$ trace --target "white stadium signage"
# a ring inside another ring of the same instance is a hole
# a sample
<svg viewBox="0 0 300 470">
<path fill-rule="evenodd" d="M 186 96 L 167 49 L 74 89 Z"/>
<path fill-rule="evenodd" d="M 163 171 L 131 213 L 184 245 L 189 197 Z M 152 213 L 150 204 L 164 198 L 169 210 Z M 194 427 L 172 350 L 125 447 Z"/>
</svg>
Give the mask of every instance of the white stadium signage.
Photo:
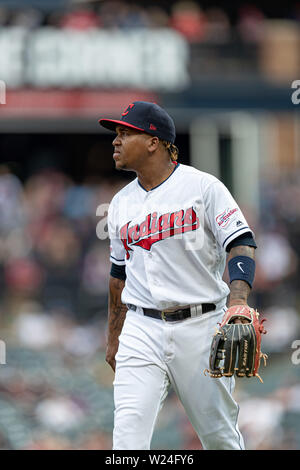
<svg viewBox="0 0 300 470">
<path fill-rule="evenodd" d="M 31 31 L 17 27 L 0 28 L 0 77 L 9 88 L 17 88 L 26 86 L 71 88 L 78 87 L 131 88 L 140 88 L 154 90 L 171 91 L 181 89 L 187 86 L 189 82 L 188 68 L 189 56 L 189 47 L 184 38 L 171 29 L 149 30 L 137 29 L 125 32 L 94 29 L 84 32 L 46 27 Z"/>
</svg>

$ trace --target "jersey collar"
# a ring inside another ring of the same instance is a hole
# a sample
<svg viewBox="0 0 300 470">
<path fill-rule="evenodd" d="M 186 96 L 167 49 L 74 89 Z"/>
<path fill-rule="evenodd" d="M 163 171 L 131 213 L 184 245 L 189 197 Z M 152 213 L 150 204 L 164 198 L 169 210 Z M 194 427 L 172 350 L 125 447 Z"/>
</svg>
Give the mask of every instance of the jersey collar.
<svg viewBox="0 0 300 470">
<path fill-rule="evenodd" d="M 174 166 L 175 166 L 172 172 L 166 179 L 156 186 L 150 189 L 149 191 L 145 189 L 139 181 L 137 178 L 138 185 L 146 192 L 150 192 L 156 189 L 162 185 L 173 175 L 176 170 L 180 165 L 180 163 L 175 163 Z"/>
</svg>

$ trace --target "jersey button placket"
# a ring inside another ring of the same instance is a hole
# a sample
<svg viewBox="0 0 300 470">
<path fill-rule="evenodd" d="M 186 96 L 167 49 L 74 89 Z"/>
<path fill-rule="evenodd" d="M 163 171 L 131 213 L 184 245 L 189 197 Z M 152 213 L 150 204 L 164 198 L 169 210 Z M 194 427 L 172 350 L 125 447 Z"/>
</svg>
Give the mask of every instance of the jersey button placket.
<svg viewBox="0 0 300 470">
<path fill-rule="evenodd" d="M 144 250 L 144 260 L 146 276 L 147 277 L 147 281 L 151 294 L 154 294 L 152 290 L 154 285 L 155 287 L 156 285 L 156 278 L 152 275 L 153 269 L 153 253 L 151 253 L 151 251 Z"/>
</svg>

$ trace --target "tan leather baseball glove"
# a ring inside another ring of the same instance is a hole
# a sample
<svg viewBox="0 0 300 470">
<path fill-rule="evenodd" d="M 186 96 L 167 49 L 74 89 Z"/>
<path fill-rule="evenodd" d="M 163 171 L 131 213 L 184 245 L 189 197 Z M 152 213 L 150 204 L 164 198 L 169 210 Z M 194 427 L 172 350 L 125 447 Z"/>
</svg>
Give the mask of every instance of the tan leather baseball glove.
<svg viewBox="0 0 300 470">
<path fill-rule="evenodd" d="M 209 361 L 209 368 L 204 371 L 209 373 L 210 377 L 217 378 L 224 376 L 231 377 L 234 373 L 239 377 L 258 377 L 261 382 L 263 381 L 258 373 L 262 357 L 266 366 L 267 355 L 261 352 L 261 335 L 267 333 L 263 325 L 264 319 L 260 321 L 258 312 L 246 305 L 237 305 L 229 308 L 226 312 L 213 338 L 211 346 Z M 235 318 L 243 319 L 247 319 L 248 323 L 234 323 Z"/>
</svg>

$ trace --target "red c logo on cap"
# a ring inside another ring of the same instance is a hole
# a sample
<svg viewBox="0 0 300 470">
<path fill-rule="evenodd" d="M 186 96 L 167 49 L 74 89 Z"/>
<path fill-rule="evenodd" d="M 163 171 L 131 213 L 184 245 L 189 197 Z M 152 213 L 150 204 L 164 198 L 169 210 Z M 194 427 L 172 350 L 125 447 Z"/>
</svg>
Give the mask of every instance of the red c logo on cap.
<svg viewBox="0 0 300 470">
<path fill-rule="evenodd" d="M 134 106 L 133 102 L 132 104 L 131 102 L 128 107 L 126 109 L 122 114 L 122 116 L 124 116 L 128 114 L 129 110 L 133 108 Z"/>
</svg>

